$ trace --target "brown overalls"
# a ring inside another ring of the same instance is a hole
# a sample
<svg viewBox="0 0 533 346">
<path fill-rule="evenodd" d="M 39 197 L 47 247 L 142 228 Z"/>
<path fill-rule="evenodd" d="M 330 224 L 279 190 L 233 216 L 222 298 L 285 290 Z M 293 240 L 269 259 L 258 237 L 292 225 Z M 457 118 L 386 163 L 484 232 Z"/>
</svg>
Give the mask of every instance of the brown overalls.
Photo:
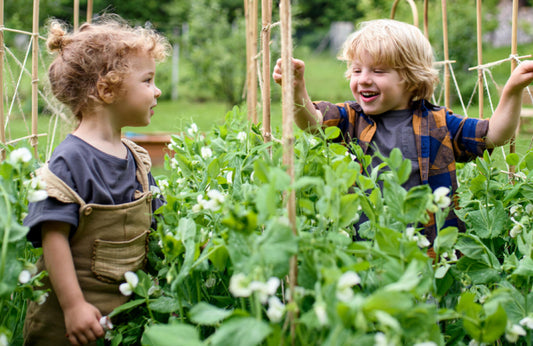
<svg viewBox="0 0 533 346">
<path fill-rule="evenodd" d="M 77 193 L 56 176 L 45 166 L 39 170 L 39 174 L 46 183 L 48 195 L 66 203 L 76 203 L 80 205 L 78 227 L 70 242 L 71 251 L 78 280 L 86 300 L 97 307 L 103 316 L 108 315 L 113 309 L 126 302 L 130 298 L 119 293 L 119 284 L 124 281 L 124 272 L 135 271 L 144 267 L 146 260 L 148 238 L 152 217 L 152 195 L 149 188 L 148 175 L 151 165 L 149 156 L 146 151 L 129 140 L 123 139 L 124 144 L 131 149 L 137 165 L 137 179 L 141 184 L 144 192 L 135 191 L 135 201 L 117 205 L 86 204 Z M 71 345 L 67 338 L 63 312 L 52 289 L 45 303 L 40 305 L 34 302 L 29 302 L 24 328 L 25 345 Z M 45 269 L 42 256 L 37 263 L 39 270 Z M 52 288 L 47 276 L 43 281 L 46 288 Z"/>
</svg>

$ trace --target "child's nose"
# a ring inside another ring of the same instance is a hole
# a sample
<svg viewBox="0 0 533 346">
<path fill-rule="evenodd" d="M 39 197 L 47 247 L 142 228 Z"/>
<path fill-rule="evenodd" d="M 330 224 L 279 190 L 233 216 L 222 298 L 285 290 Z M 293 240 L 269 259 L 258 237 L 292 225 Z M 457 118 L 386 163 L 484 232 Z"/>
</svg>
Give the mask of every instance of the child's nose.
<svg viewBox="0 0 533 346">
<path fill-rule="evenodd" d="M 154 96 L 155 98 L 159 98 L 160 97 L 162 93 L 160 89 L 156 86 L 154 86 L 155 90 L 154 91 Z"/>
</svg>

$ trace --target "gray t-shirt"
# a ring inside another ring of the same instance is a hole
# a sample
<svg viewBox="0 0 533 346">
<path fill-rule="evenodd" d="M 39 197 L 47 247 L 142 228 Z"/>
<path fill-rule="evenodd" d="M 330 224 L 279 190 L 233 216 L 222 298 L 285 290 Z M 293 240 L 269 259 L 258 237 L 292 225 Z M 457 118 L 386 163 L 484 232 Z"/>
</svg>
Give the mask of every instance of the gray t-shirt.
<svg viewBox="0 0 533 346">
<path fill-rule="evenodd" d="M 414 132 L 412 125 L 412 110 L 402 110 L 390 111 L 369 117 L 376 122 L 376 132 L 366 153 L 372 155 L 378 151 L 385 157 L 389 157 L 392 149 L 396 148 L 400 149 L 404 159 L 410 159 L 412 170 L 409 180 L 402 185 L 407 189 L 421 184 L 419 165 Z M 374 155 L 372 162 L 371 167 L 376 167 L 383 161 Z"/>
<path fill-rule="evenodd" d="M 69 135 L 56 147 L 48 164 L 50 170 L 74 190 L 87 203 L 110 205 L 127 203 L 134 200 L 134 194 L 136 190 L 142 191 L 142 185 L 136 180 L 136 170 L 137 166 L 132 153 L 128 150 L 127 158 L 123 159 L 104 153 L 81 139 L 73 135 Z M 30 227 L 27 237 L 36 247 L 41 246 L 41 224 L 46 221 L 58 221 L 67 223 L 72 225 L 72 231 L 78 227 L 79 217 L 79 204 L 71 203 L 63 203 L 54 198 L 50 197 L 42 201 L 29 204 L 28 214 L 24 221 L 24 225 Z M 155 210 L 164 204 L 164 200 L 154 197 L 151 208 Z M 149 184 L 156 186 L 153 176 L 149 174 Z"/>
</svg>

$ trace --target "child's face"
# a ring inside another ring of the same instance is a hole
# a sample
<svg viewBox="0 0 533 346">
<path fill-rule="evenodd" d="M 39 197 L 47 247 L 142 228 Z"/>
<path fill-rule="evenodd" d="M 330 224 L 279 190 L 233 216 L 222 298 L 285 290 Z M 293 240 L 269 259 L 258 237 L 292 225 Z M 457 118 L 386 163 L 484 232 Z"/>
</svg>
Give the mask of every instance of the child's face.
<svg viewBox="0 0 533 346">
<path fill-rule="evenodd" d="M 157 100 L 161 94 L 161 90 L 155 85 L 154 76 L 155 78 L 155 60 L 146 54 L 139 54 L 130 58 L 130 69 L 124 78 L 121 88 L 121 95 L 114 104 L 115 113 L 119 118 L 118 120 L 122 126 L 145 126 L 149 124 L 154 113 L 153 109 L 157 104 Z"/>
<path fill-rule="evenodd" d="M 362 106 L 364 113 L 374 115 L 393 110 L 402 110 L 408 108 L 412 95 L 408 90 L 406 82 L 401 77 L 397 70 L 385 65 L 376 65 L 368 53 L 361 54 L 361 59 L 353 61 L 350 82 L 350 87 L 356 101 Z"/>
</svg>

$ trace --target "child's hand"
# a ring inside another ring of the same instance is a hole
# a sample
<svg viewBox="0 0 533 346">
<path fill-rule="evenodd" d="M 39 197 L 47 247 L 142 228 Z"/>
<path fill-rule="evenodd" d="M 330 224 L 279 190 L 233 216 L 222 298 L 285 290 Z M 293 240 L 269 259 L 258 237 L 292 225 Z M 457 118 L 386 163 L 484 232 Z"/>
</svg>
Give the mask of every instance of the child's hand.
<svg viewBox="0 0 533 346">
<path fill-rule="evenodd" d="M 294 86 L 296 87 L 304 84 L 304 75 L 305 65 L 304 61 L 298 59 L 292 58 L 292 62 L 294 73 Z M 274 68 L 273 74 L 273 78 L 275 82 L 281 85 L 282 81 L 282 60 L 278 59 Z"/>
<path fill-rule="evenodd" d="M 533 60 L 525 60 L 518 65 L 514 70 L 511 75 L 507 83 L 506 87 L 507 91 L 511 94 L 521 94 L 523 89 L 529 85 L 533 80 Z"/>
<path fill-rule="evenodd" d="M 64 311 L 67 334 L 66 336 L 72 345 L 83 345 L 101 338 L 105 335 L 104 331 L 99 321 L 101 317 L 101 314 L 97 308 L 91 304 L 85 301 L 65 311 Z"/>
</svg>

